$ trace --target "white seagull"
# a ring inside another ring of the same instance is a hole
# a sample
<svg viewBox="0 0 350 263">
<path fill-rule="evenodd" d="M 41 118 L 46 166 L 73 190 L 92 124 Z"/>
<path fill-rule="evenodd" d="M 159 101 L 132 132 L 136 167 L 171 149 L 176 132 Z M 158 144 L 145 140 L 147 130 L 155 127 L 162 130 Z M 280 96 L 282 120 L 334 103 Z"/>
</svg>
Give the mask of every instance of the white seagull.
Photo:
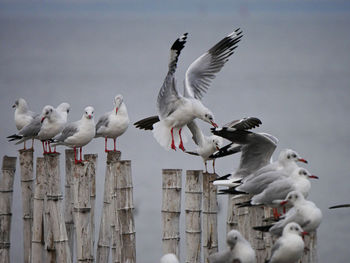
<svg viewBox="0 0 350 263">
<path fill-rule="evenodd" d="M 231 230 L 227 235 L 227 244 L 229 248 L 222 252 L 218 252 L 210 255 L 208 259 L 210 263 L 225 263 L 229 262 L 238 263 L 256 263 L 256 255 L 249 242 L 241 235 L 239 231 L 235 230 Z"/>
<path fill-rule="evenodd" d="M 264 231 L 262 232 L 268 231 L 273 234 L 280 236 L 282 233 L 283 229 L 287 224 L 291 222 L 295 222 L 299 224 L 303 229 L 305 231 L 309 233 L 314 232 L 319 226 L 322 220 L 322 213 L 320 209 L 311 201 L 306 200 L 301 192 L 297 191 L 293 191 L 287 194 L 286 199 L 281 202 L 281 205 L 285 205 L 287 204 L 292 205 L 292 208 L 284 215 L 281 218 L 276 224 L 270 225 L 254 227 L 255 230 Z"/>
<path fill-rule="evenodd" d="M 22 98 L 18 98 L 20 99 L 17 99 L 12 107 L 15 108 L 14 117 L 16 127 L 19 132 L 23 127 L 24 127 L 34 120 L 34 118 L 39 115 L 29 110 L 27 102 Z M 24 148 L 22 149 L 26 149 L 26 145 L 24 140 Z M 33 148 L 34 139 L 33 141 L 32 139 L 32 147 L 30 148 Z"/>
<path fill-rule="evenodd" d="M 17 134 L 10 136 L 9 135 L 10 141 L 17 140 L 16 144 L 19 144 L 27 140 L 32 139 L 37 139 L 42 142 L 44 154 L 49 152 L 51 154 L 51 149 L 50 145 L 48 141 L 62 131 L 67 121 L 67 116 L 70 107 L 68 103 L 61 103 L 56 109 L 50 105 L 46 105 L 43 109 L 41 115 L 36 117 L 34 120 L 20 130 Z M 49 151 L 47 151 L 47 146 L 49 146 Z"/>
<path fill-rule="evenodd" d="M 145 121 L 148 125 L 150 120 L 154 121 L 153 128 L 153 134 L 158 143 L 167 150 L 171 148 L 176 150 L 175 144 L 179 143 L 178 147 L 185 151 L 182 139 L 181 132 L 183 127 L 192 121 L 197 118 L 209 123 L 217 128 L 212 112 L 202 104 L 200 100 L 210 85 L 211 80 L 215 78 L 215 74 L 219 72 L 232 54 L 242 36 L 242 31 L 237 29 L 220 41 L 205 53 L 194 61 L 189 67 L 186 72 L 184 83 L 184 95 L 180 94 L 176 87 L 174 74 L 177 66 L 178 57 L 186 41 L 187 33 L 178 38 L 171 47 L 168 73 L 159 92 L 157 100 L 158 115 L 159 121 L 154 116 L 135 123 L 137 127 L 143 128 L 142 123 Z"/>
<path fill-rule="evenodd" d="M 95 134 L 95 125 L 93 115 L 94 117 L 94 108 L 90 106 L 85 108 L 85 111 L 81 119 L 75 122 L 69 123 L 66 125 L 61 134 L 57 135 L 54 139 L 54 145 L 63 145 L 74 148 L 75 162 L 76 164 L 82 161 L 82 147 L 86 145 L 94 138 Z M 80 148 L 80 158 L 81 159 L 77 160 L 76 148 Z"/>
<path fill-rule="evenodd" d="M 112 138 L 114 142 L 114 151 L 116 151 L 116 138 L 120 136 L 127 130 L 129 123 L 129 119 L 126 106 L 123 101 L 123 95 L 117 95 L 114 99 L 114 107 L 112 111 L 106 113 L 100 117 L 96 125 L 96 133 L 95 137 L 105 137 L 105 152 L 108 152 L 107 145 L 107 138 Z"/>
<path fill-rule="evenodd" d="M 272 248 L 271 255 L 270 259 L 265 263 L 294 263 L 298 261 L 302 257 L 304 250 L 305 245 L 302 236 L 306 234 L 300 226 L 296 222 L 291 222 L 284 227 L 282 236 L 278 239 Z"/>
</svg>

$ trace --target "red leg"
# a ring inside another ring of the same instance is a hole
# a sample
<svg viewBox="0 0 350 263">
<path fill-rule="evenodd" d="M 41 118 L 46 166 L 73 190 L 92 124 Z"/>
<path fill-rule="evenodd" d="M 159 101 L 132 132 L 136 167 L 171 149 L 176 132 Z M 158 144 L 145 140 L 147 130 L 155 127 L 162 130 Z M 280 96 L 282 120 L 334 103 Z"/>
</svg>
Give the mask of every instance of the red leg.
<svg viewBox="0 0 350 263">
<path fill-rule="evenodd" d="M 114 152 L 118 151 L 116 149 L 116 138 L 112 139 L 114 140 Z"/>
<path fill-rule="evenodd" d="M 283 214 L 287 213 L 286 212 L 286 208 L 287 207 L 283 206 Z"/>
<path fill-rule="evenodd" d="M 183 143 L 181 134 L 182 128 L 179 129 L 180 142 L 179 147 L 181 150 L 185 151 L 185 149 Z"/>
<path fill-rule="evenodd" d="M 26 141 L 24 141 L 24 146 L 23 150 L 26 150 Z"/>
<path fill-rule="evenodd" d="M 78 162 L 76 156 L 76 147 L 72 148 L 74 149 L 74 152 L 75 164 L 79 163 Z"/>
<path fill-rule="evenodd" d="M 105 137 L 105 152 L 108 152 L 107 145 L 107 137 Z"/>
<path fill-rule="evenodd" d="M 273 211 L 274 219 L 278 220 L 279 218 L 279 214 L 277 208 L 273 208 Z"/>
<path fill-rule="evenodd" d="M 43 150 L 43 154 L 46 154 L 45 143 L 45 141 L 42 141 Z"/>
<path fill-rule="evenodd" d="M 176 149 L 174 141 L 173 130 L 175 128 L 172 128 L 171 131 L 172 140 L 171 147 L 173 150 L 177 150 Z"/>
<path fill-rule="evenodd" d="M 47 141 L 47 144 L 49 149 L 49 153 L 52 153 L 51 146 L 49 141 Z"/>
</svg>

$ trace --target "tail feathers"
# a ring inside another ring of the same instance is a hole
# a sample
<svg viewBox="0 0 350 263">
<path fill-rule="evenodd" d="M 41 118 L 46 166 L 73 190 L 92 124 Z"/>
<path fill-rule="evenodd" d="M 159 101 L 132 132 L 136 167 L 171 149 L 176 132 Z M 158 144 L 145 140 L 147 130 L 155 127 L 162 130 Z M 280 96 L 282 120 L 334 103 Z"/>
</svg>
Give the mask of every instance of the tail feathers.
<svg viewBox="0 0 350 263">
<path fill-rule="evenodd" d="M 153 125 L 156 123 L 160 120 L 158 116 L 152 116 L 138 121 L 134 123 L 135 127 L 140 129 L 149 130 L 153 130 Z"/>
<path fill-rule="evenodd" d="M 245 201 L 247 202 L 238 203 L 235 205 L 239 208 L 245 207 L 249 207 L 253 206 L 251 203 L 251 201 Z"/>
<path fill-rule="evenodd" d="M 236 190 L 234 189 L 236 188 L 232 187 L 231 188 L 220 190 L 218 194 L 230 194 L 234 195 L 247 194 L 247 193 Z"/>
<path fill-rule="evenodd" d="M 210 181 L 211 182 L 222 180 L 226 180 L 227 178 L 231 176 L 231 174 L 227 174 L 227 175 L 222 176 Z"/>
<path fill-rule="evenodd" d="M 253 227 L 254 230 L 262 232 L 268 232 L 273 225 L 266 225 L 264 226 L 257 226 Z"/>
<path fill-rule="evenodd" d="M 11 135 L 5 138 L 8 138 L 10 140 L 8 141 L 13 141 L 22 139 L 23 137 L 23 136 L 15 134 Z"/>
</svg>

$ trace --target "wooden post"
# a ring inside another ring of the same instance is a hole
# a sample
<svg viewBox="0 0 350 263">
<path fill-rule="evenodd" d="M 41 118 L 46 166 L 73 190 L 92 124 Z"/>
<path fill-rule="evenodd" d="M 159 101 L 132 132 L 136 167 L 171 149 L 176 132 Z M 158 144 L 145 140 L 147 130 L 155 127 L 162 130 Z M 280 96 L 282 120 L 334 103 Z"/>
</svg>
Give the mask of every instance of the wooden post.
<svg viewBox="0 0 350 263">
<path fill-rule="evenodd" d="M 113 173 L 115 173 L 117 161 L 120 159 L 121 154 L 118 150 L 117 152 L 108 152 L 107 155 L 104 192 L 103 204 L 102 213 L 100 224 L 99 237 L 98 241 L 96 258 L 96 262 L 104 263 L 105 262 L 109 262 L 109 257 L 111 242 L 111 230 L 112 206 L 111 208 L 113 188 L 114 182 L 113 184 L 114 177 Z"/>
<path fill-rule="evenodd" d="M 64 207 L 65 207 L 64 211 L 65 222 L 68 240 L 69 248 L 70 248 L 71 258 L 71 259 L 73 263 L 74 249 L 74 238 L 75 238 L 73 214 L 73 206 L 74 202 L 73 197 L 73 168 L 75 164 L 74 157 L 74 153 L 73 149 L 66 149 L 65 152 L 65 190 Z"/>
<path fill-rule="evenodd" d="M 163 227 L 162 242 L 162 246 L 163 254 L 171 253 L 175 254 L 180 259 L 180 250 L 179 245 L 180 239 L 179 230 L 179 226 L 181 207 L 181 190 L 182 182 L 181 184 L 182 170 L 180 169 L 162 169 L 162 187 L 163 191 L 162 196 L 162 223 Z"/>
<path fill-rule="evenodd" d="M 133 211 L 134 211 L 133 196 L 133 186 L 131 168 L 131 160 L 125 160 L 117 162 L 117 167 L 115 180 L 116 204 L 117 223 L 119 224 L 119 229 L 121 237 L 121 244 L 116 244 L 121 246 L 121 262 L 132 263 L 136 263 L 136 246 L 135 229 Z"/>
<path fill-rule="evenodd" d="M 13 190 L 14 176 L 15 178 L 16 163 L 17 157 L 12 157 L 4 156 L 2 166 L 2 174 L 0 178 L 0 263 L 10 263 L 10 240 L 11 224 L 12 210 Z"/>
<path fill-rule="evenodd" d="M 304 254 L 301 260 L 301 262 L 307 262 L 316 263 L 318 262 L 317 251 L 317 232 L 312 232 L 308 237 L 307 235 L 304 237 L 305 247 L 308 249 Z"/>
<path fill-rule="evenodd" d="M 201 216 L 202 208 L 202 183 L 203 177 L 202 170 L 187 170 L 186 173 L 185 196 L 185 209 L 186 213 L 185 217 L 186 225 L 186 246 L 187 250 L 186 255 L 186 263 L 201 263 Z"/>
<path fill-rule="evenodd" d="M 91 219 L 90 219 L 92 246 L 92 256 L 94 257 L 95 236 L 95 210 L 96 190 L 96 179 L 97 163 L 98 155 L 96 154 L 85 154 L 83 159 L 91 163 L 93 165 L 90 165 L 87 171 L 89 175 L 90 181 L 90 193 L 91 213 L 90 211 Z"/>
<path fill-rule="evenodd" d="M 202 210 L 203 216 L 203 248 L 204 262 L 207 263 L 209 255 L 218 251 L 218 242 L 217 221 L 218 206 L 217 199 L 217 187 L 212 184 L 211 181 L 217 178 L 217 175 L 213 173 L 203 173 L 203 206 Z"/>
<path fill-rule="evenodd" d="M 23 222 L 23 243 L 24 263 L 31 263 L 31 246 L 32 232 L 33 210 L 33 180 L 34 182 L 33 175 L 33 149 L 27 149 L 25 150 L 19 150 L 20 170 L 21 178 L 22 200 Z"/>
<path fill-rule="evenodd" d="M 43 230 L 44 220 L 44 201 L 46 193 L 47 187 L 47 182 L 45 176 L 44 157 L 38 157 L 36 163 L 36 183 L 34 192 L 33 209 L 33 217 L 32 240 L 32 250 L 31 255 L 32 259 L 31 262 L 35 262 L 40 263 L 47 262 L 44 258 L 45 252 L 44 229 Z"/>
<path fill-rule="evenodd" d="M 47 202 L 47 222 L 52 230 L 52 236 L 48 233 L 48 240 L 52 239 L 54 244 L 55 254 L 57 262 L 71 262 L 71 259 L 64 219 L 62 211 L 62 196 L 60 179 L 59 158 L 60 153 L 54 153 L 50 154 L 44 154 L 45 164 L 45 171 L 48 182 L 48 187 L 46 196 Z M 54 260 L 51 257 L 50 260 Z"/>
<path fill-rule="evenodd" d="M 88 162 L 82 162 L 84 163 L 74 165 L 73 172 L 73 197 L 74 203 L 73 216 L 75 225 L 76 233 L 76 252 L 77 262 L 93 262 L 92 250 L 91 225 L 91 218 L 90 211 L 91 213 L 90 192 L 91 194 L 90 174 L 88 170 L 92 163 Z"/>
</svg>

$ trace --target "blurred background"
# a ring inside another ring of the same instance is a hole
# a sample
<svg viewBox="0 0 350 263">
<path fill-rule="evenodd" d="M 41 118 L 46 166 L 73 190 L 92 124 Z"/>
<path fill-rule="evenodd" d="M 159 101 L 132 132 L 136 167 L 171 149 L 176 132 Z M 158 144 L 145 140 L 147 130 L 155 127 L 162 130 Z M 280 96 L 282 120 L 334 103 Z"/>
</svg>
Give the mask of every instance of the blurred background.
<svg viewBox="0 0 350 263">
<path fill-rule="evenodd" d="M 256 131 L 269 133 L 280 139 L 274 158 L 283 148 L 292 148 L 310 162 L 305 167 L 312 173 L 320 177 L 320 181 L 313 181 L 310 198 L 323 210 L 324 219 L 319 229 L 318 244 L 319 262 L 346 262 L 350 256 L 348 245 L 350 241 L 349 224 L 350 209 L 327 210 L 330 205 L 350 202 L 350 135 L 350 51 L 350 1 L 306 0 L 272 0 L 162 1 L 108 1 L 76 0 L 70 1 L 0 0 L 0 155 L 16 156 L 20 147 L 6 141 L 6 137 L 16 132 L 11 105 L 21 96 L 28 102 L 30 109 L 38 113 L 47 104 L 55 106 L 62 102 L 71 103 L 69 121 L 80 119 L 86 106 L 91 105 L 95 108 L 95 120 L 105 112 L 112 109 L 114 95 L 122 94 L 128 110 L 131 123 L 156 113 L 156 98 L 167 71 L 169 49 L 174 40 L 184 32 L 189 32 L 187 43 L 180 57 L 176 74 L 178 88 L 182 93 L 185 70 L 193 61 L 234 29 L 241 27 L 244 35 L 236 51 L 214 81 L 203 99 L 204 104 L 214 112 L 218 125 L 247 116 L 259 117 L 263 123 Z M 117 148 L 122 151 L 122 159 L 132 159 L 132 167 L 136 213 L 137 259 L 141 262 L 159 262 L 161 255 L 161 168 L 173 168 L 190 169 L 204 169 L 202 160 L 179 151 L 166 151 L 157 144 L 151 133 L 139 130 L 130 125 L 128 131 L 117 140 Z M 11 262 L 23 262 L 22 221 L 19 174 L 15 181 L 13 208 L 13 228 L 11 236 Z M 100 138 L 93 141 L 83 149 L 83 153 L 98 153 L 96 229 L 99 229 L 105 168 L 104 140 Z M 219 249 L 225 248 L 226 197 L 219 197 Z M 218 175 L 228 174 L 238 166 L 238 155 L 217 160 L 216 166 Z M 35 157 L 43 154 L 38 141 L 35 146 Z M 210 131 L 208 124 L 200 123 L 203 132 L 208 135 Z M 185 146 L 189 151 L 195 147 L 190 140 Z M 182 262 L 186 250 L 182 238 Z M 63 154 L 64 147 L 58 147 Z"/>
</svg>

